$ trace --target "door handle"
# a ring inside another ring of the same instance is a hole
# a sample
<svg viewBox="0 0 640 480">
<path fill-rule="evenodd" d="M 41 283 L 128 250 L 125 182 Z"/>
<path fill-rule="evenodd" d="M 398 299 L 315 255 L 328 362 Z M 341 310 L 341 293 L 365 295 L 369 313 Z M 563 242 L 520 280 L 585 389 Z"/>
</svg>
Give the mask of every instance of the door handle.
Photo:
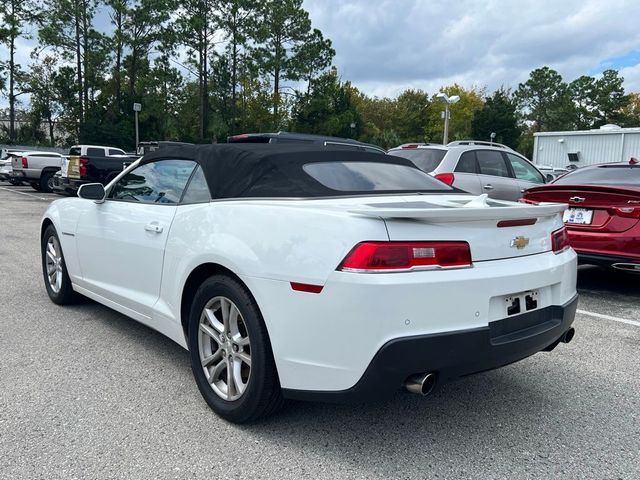
<svg viewBox="0 0 640 480">
<path fill-rule="evenodd" d="M 483 188 L 487 190 L 492 190 L 495 188 L 490 184 L 486 184 L 488 185 L 484 185 Z"/>
<path fill-rule="evenodd" d="M 156 222 L 153 222 L 148 224 L 144 227 L 146 231 L 157 233 L 161 233 L 163 231 L 163 227 L 161 226 Z"/>
</svg>

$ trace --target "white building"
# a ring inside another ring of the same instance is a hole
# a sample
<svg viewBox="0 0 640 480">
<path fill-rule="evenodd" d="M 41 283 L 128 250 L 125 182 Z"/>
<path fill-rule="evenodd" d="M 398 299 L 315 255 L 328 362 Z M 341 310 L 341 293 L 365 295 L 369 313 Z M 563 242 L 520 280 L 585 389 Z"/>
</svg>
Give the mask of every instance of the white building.
<svg viewBox="0 0 640 480">
<path fill-rule="evenodd" d="M 640 128 L 622 128 L 615 125 L 605 125 L 599 129 L 579 131 L 551 132 L 540 132 L 534 134 L 533 164 L 562 168 L 574 163 L 577 167 L 602 163 L 627 162 L 632 157 L 640 158 Z"/>
</svg>

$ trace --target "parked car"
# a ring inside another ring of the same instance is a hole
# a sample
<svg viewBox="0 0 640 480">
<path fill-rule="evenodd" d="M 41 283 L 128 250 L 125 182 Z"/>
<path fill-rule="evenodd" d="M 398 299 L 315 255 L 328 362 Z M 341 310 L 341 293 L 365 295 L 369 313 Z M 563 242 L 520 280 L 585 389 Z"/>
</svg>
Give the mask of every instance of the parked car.
<svg viewBox="0 0 640 480">
<path fill-rule="evenodd" d="M 401 145 L 388 151 L 390 155 L 406 158 L 415 163 L 417 167 L 447 184 L 467 192 L 475 194 L 487 193 L 490 198 L 517 201 L 527 189 L 545 183 L 545 177 L 530 161 L 511 149 L 501 144 L 477 141 L 456 141 L 446 145 L 422 144 L 417 143 Z"/>
<path fill-rule="evenodd" d="M 56 152 L 38 151 L 25 151 L 18 155 L 12 154 L 12 176 L 18 181 L 28 183 L 37 191 L 48 192 L 52 192 L 52 180 L 54 175 L 60 168 L 64 160 L 64 156 Z"/>
<path fill-rule="evenodd" d="M 107 184 L 135 160 L 140 157 L 136 155 L 128 156 L 123 150 L 111 147 L 86 145 L 76 145 L 70 148 L 68 159 L 63 163 L 59 173 L 52 178 L 52 188 L 57 193 L 67 195 L 75 195 L 79 187 L 83 184 L 95 182 Z"/>
<path fill-rule="evenodd" d="M 148 153 L 164 148 L 176 147 L 177 146 L 194 145 L 191 143 L 184 142 L 166 141 L 143 141 L 138 143 L 136 151 L 136 155 L 142 156 Z"/>
<path fill-rule="evenodd" d="M 564 221 L 567 227 L 569 242 L 576 251 L 581 263 L 609 266 L 617 269 L 640 272 L 640 164 L 630 163 L 614 163 L 585 167 L 573 171 L 557 179 L 551 184 L 531 189 L 526 192 L 522 201 L 529 203 L 552 202 L 564 202 L 570 207 L 564 212 Z"/>
<path fill-rule="evenodd" d="M 380 147 L 355 140 L 346 138 L 300 133 L 294 133 L 281 131 L 276 133 L 257 133 L 236 135 L 228 137 L 228 143 L 260 143 L 297 144 L 318 145 L 349 148 L 353 148 L 374 153 L 386 154 L 385 150 Z"/>
<path fill-rule="evenodd" d="M 554 167 L 543 165 L 535 165 L 538 169 L 545 177 L 546 183 L 550 183 L 557 178 L 569 172 L 570 170 L 563 168 Z"/>
<path fill-rule="evenodd" d="M 422 172 L 406 159 L 333 147 L 298 145 L 225 144 L 180 147 L 155 151 L 128 168 L 106 188 L 101 184 L 82 185 L 76 197 L 51 202 L 41 226 L 42 267 L 46 290 L 53 303 L 70 304 L 78 292 L 154 328 L 190 351 L 192 370 L 203 397 L 218 414 L 233 422 L 249 422 L 276 410 L 284 398 L 330 401 L 366 401 L 392 395 L 400 387 L 425 396 L 438 384 L 511 363 L 571 340 L 576 303 L 576 255 L 566 244 L 561 204 L 529 205 L 464 194 Z"/>
<path fill-rule="evenodd" d="M 0 180 L 5 181 L 11 181 L 13 169 L 12 171 L 12 159 L 8 158 L 0 161 Z"/>
</svg>

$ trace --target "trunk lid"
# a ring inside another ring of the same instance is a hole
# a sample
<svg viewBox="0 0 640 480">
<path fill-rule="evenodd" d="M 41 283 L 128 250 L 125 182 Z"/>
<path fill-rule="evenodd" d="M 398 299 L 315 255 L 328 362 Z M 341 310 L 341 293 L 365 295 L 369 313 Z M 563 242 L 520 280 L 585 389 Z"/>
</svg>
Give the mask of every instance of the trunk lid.
<svg viewBox="0 0 640 480">
<path fill-rule="evenodd" d="M 576 186 L 566 185 L 549 185 L 526 191 L 525 199 L 540 202 L 554 202 L 567 203 L 570 209 L 584 209 L 592 212 L 590 224 L 567 224 L 569 228 L 579 230 L 618 233 L 628 230 L 636 225 L 640 219 L 640 188 L 591 185 Z"/>
<path fill-rule="evenodd" d="M 477 197 L 455 195 L 424 197 L 407 197 L 404 202 L 383 202 L 369 203 L 350 209 L 351 213 L 383 218 L 391 241 L 467 241 L 470 246 L 473 262 L 519 257 L 551 251 L 551 233 L 563 226 L 560 214 L 566 209 L 566 204 L 529 205 L 490 199 L 484 194 Z"/>
</svg>

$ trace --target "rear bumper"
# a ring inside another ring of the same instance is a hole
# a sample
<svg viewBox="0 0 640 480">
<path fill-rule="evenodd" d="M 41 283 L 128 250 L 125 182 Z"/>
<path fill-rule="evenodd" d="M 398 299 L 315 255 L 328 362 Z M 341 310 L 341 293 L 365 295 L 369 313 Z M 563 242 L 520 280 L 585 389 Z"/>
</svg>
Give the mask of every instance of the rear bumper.
<svg viewBox="0 0 640 480">
<path fill-rule="evenodd" d="M 577 295 L 563 306 L 551 306 L 519 315 L 490 322 L 487 326 L 468 330 L 407 337 L 391 340 L 381 347 L 358 382 L 351 388 L 340 391 L 312 391 L 283 389 L 285 398 L 339 403 L 369 401 L 391 395 L 401 387 L 408 376 L 418 373 L 432 372 L 436 374 L 437 384 L 444 384 L 465 376 L 497 368 L 526 358 L 544 349 L 558 340 L 570 327 L 574 320 L 578 299 Z"/>
<path fill-rule="evenodd" d="M 53 184 L 52 186 L 53 190 L 57 193 L 62 193 L 66 194 L 75 195 L 77 191 L 81 185 L 89 182 L 81 180 L 55 175 L 52 180 Z"/>
<path fill-rule="evenodd" d="M 609 267 L 618 263 L 635 263 L 640 264 L 640 254 L 633 256 L 628 256 L 612 255 L 588 253 L 577 252 L 578 254 L 578 260 L 580 264 L 596 265 L 600 266 Z"/>
</svg>

